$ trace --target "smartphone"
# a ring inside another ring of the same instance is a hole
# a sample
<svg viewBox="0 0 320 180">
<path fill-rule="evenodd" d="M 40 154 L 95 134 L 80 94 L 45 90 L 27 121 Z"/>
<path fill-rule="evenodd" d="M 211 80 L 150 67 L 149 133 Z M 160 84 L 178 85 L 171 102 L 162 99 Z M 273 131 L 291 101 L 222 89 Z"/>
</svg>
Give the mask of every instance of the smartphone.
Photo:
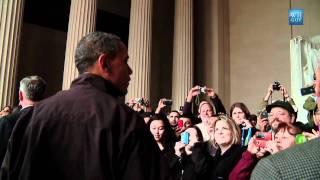
<svg viewBox="0 0 320 180">
<path fill-rule="evenodd" d="M 182 132 L 181 135 L 181 142 L 185 144 L 189 144 L 189 133 L 187 132 Z"/>
<path fill-rule="evenodd" d="M 182 129 L 181 128 L 185 125 L 184 124 L 183 120 L 178 120 L 177 123 L 178 128 Z"/>
<path fill-rule="evenodd" d="M 256 132 L 256 138 L 255 143 L 258 147 L 263 148 L 266 146 L 266 142 L 269 141 L 273 140 L 272 139 L 272 135 L 271 132 Z"/>
<path fill-rule="evenodd" d="M 267 111 L 263 111 L 261 114 L 261 119 L 267 119 L 268 117 L 268 112 Z"/>
<path fill-rule="evenodd" d="M 171 106 L 172 104 L 172 100 L 171 99 L 167 99 L 163 101 L 163 104 L 168 105 L 166 106 Z"/>
</svg>

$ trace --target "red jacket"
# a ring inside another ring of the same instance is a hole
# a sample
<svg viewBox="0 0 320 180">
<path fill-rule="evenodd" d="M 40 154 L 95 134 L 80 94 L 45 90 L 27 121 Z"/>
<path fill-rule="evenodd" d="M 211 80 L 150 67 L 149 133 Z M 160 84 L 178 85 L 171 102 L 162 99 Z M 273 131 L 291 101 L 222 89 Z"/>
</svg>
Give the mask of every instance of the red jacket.
<svg viewBox="0 0 320 180">
<path fill-rule="evenodd" d="M 258 160 L 255 155 L 256 154 L 252 154 L 248 151 L 244 151 L 246 152 L 243 152 L 242 157 L 240 160 L 229 175 L 229 180 L 246 180 L 250 179 L 250 176 L 254 168 L 258 161 Z"/>
</svg>

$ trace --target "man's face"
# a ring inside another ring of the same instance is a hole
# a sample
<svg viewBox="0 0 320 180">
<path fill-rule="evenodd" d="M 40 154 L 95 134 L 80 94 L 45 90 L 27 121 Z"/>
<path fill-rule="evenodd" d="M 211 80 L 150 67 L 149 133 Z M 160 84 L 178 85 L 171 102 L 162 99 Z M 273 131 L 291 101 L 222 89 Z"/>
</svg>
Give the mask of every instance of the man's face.
<svg viewBox="0 0 320 180">
<path fill-rule="evenodd" d="M 175 126 L 177 126 L 177 122 L 179 118 L 180 114 L 179 116 L 179 113 L 175 112 L 171 112 L 168 117 L 170 125 L 174 127 Z"/>
<path fill-rule="evenodd" d="M 269 123 L 272 129 L 275 130 L 277 129 L 279 124 L 282 122 L 289 124 L 292 124 L 293 122 L 292 118 L 287 110 L 283 108 L 279 107 L 273 107 L 270 112 L 269 117 Z"/>
<path fill-rule="evenodd" d="M 124 94 L 126 94 L 130 79 L 130 75 L 132 74 L 132 69 L 129 67 L 128 62 L 128 52 L 126 47 L 121 41 L 120 45 L 121 49 L 117 56 L 113 59 L 110 62 L 110 66 L 111 72 L 109 72 L 110 75 L 108 79 L 109 80 L 113 83 L 114 87 L 115 86 Z"/>
</svg>

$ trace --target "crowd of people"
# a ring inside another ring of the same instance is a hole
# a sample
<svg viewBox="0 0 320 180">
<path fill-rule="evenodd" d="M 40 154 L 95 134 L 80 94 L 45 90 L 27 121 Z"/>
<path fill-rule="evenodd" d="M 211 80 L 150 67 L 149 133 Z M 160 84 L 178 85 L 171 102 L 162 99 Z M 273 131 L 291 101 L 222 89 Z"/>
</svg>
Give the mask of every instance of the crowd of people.
<svg viewBox="0 0 320 180">
<path fill-rule="evenodd" d="M 125 104 L 118 100 L 126 94 L 132 72 L 128 64 L 129 58 L 127 48 L 118 36 L 106 33 L 94 32 L 83 37 L 78 44 L 75 53 L 75 63 L 80 75 L 73 81 L 69 90 L 62 91 L 53 96 L 43 99 L 46 86 L 45 80 L 38 76 L 27 76 L 20 81 L 19 96 L 19 108 L 12 110 L 11 106 L 4 107 L 0 114 L 0 160 L 1 166 L 0 179 L 93 179 L 186 180 L 221 179 L 315 179 L 320 178 L 320 172 L 313 167 L 319 167 L 320 146 L 319 139 L 320 110 L 316 106 L 311 111 L 311 120 L 307 125 L 297 121 L 297 109 L 294 102 L 282 84 L 270 84 L 256 114 L 251 112 L 243 102 L 234 102 L 227 111 L 223 103 L 213 88 L 196 86 L 192 87 L 186 95 L 185 103 L 178 109 L 171 109 L 172 100 L 164 98 L 160 99 L 156 108 L 151 107 L 149 100 L 141 97 L 133 98 Z M 272 95 L 276 92 L 281 93 L 283 99 L 272 101 Z M 305 166 L 298 170 L 291 168 L 291 164 L 300 163 Z M 316 151 L 296 160 L 297 156 L 303 154 L 302 150 L 307 151 Z M 307 163 L 303 158 L 315 158 L 314 162 Z M 208 100 L 196 103 L 200 96 Z M 316 82 L 320 87 L 320 70 Z M 316 93 L 320 91 L 316 84 Z"/>
<path fill-rule="evenodd" d="M 289 95 L 285 87 L 281 85 L 276 89 L 274 84 L 270 84 L 266 94 L 259 106 L 260 110 L 257 114 L 252 114 L 244 103 L 240 102 L 236 102 L 232 104 L 228 113 L 218 96 L 212 88 L 206 87 L 204 92 L 199 86 L 192 87 L 186 97 L 186 101 L 181 111 L 177 110 L 172 110 L 168 112 L 163 111 L 167 105 L 163 103 L 166 99 L 161 99 L 153 112 L 149 102 L 143 98 L 134 98 L 126 104 L 141 115 L 145 120 L 147 126 L 165 157 L 174 175 L 175 179 L 190 179 L 194 180 L 201 179 L 250 179 L 253 170 L 260 159 L 272 155 L 306 141 L 311 140 L 320 136 L 318 128 L 315 124 L 318 124 L 317 120 L 320 117 L 313 116 L 315 123 L 311 124 L 306 124 L 296 121 L 297 116 L 297 112 L 294 101 Z M 198 95 L 206 95 L 210 101 L 203 101 L 197 105 L 194 101 Z M 279 91 L 283 97 L 281 100 L 271 101 L 272 93 Z M 184 142 L 184 133 L 188 134 L 189 141 Z M 197 107 L 196 113 L 192 113 L 193 105 Z M 313 114 L 316 115 L 316 108 Z"/>
</svg>

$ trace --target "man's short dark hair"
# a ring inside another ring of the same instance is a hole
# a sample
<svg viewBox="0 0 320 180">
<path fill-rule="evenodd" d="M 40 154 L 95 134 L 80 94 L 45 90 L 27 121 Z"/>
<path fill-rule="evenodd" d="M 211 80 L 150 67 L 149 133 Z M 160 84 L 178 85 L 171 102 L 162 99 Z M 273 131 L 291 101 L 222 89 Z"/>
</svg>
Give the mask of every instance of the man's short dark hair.
<svg viewBox="0 0 320 180">
<path fill-rule="evenodd" d="M 32 101 L 38 101 L 43 99 L 46 88 L 46 82 L 43 78 L 39 76 L 34 75 L 32 76 L 28 76 L 24 78 L 20 81 L 20 85 L 19 89 L 25 94 L 26 98 Z"/>
<path fill-rule="evenodd" d="M 92 66 L 94 64 L 101 54 L 105 54 L 107 55 L 107 59 L 112 59 L 116 57 L 116 56 L 121 50 L 120 44 L 121 40 L 118 36 L 111 34 L 103 32 L 92 32 L 83 37 L 79 42 L 75 51 L 75 64 L 80 74 L 86 72 L 88 68 Z"/>
</svg>

